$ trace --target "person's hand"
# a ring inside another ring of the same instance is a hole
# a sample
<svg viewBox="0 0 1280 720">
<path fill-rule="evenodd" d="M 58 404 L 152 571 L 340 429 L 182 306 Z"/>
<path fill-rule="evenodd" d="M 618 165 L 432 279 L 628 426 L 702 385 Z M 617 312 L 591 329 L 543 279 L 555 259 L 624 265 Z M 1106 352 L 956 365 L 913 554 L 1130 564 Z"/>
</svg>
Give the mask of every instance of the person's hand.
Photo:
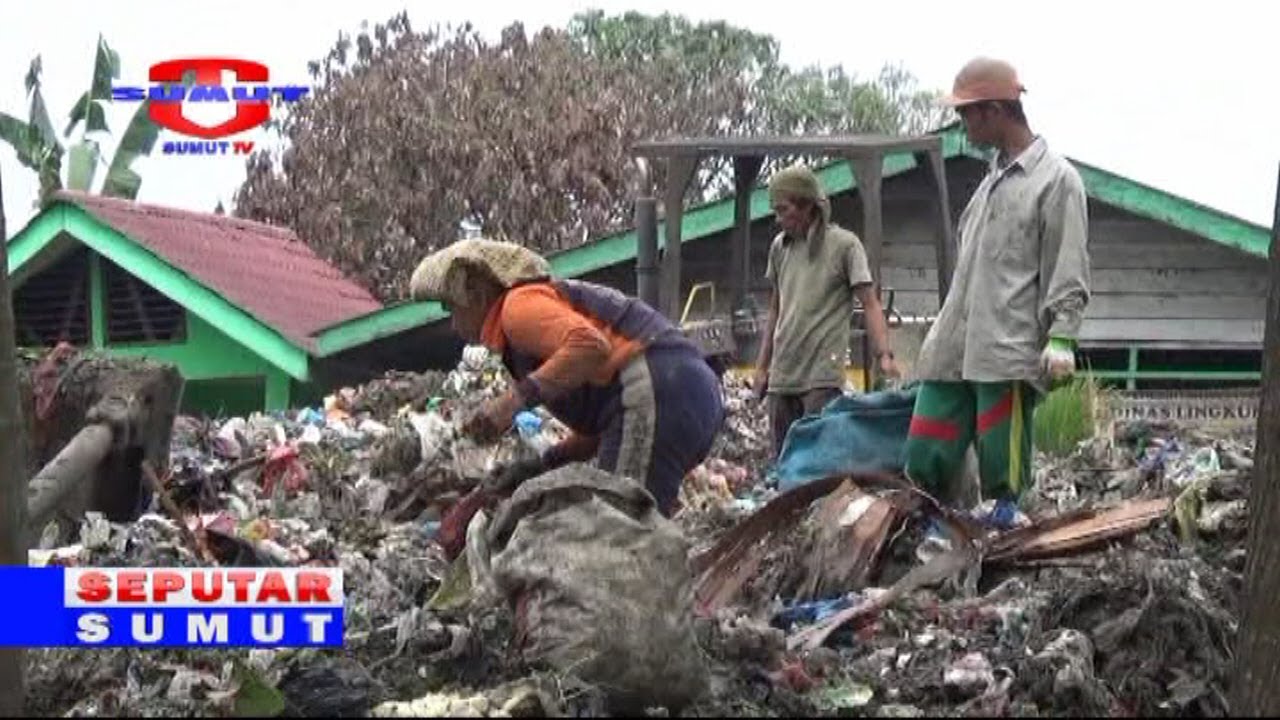
<svg viewBox="0 0 1280 720">
<path fill-rule="evenodd" d="M 1044 349 L 1041 356 L 1041 368 L 1054 383 L 1070 377 L 1075 374 L 1075 354 L 1070 341 L 1062 338 L 1051 338 Z"/>
<path fill-rule="evenodd" d="M 902 375 L 901 367 L 898 364 L 895 357 L 890 353 L 884 353 L 879 356 L 879 372 L 883 378 L 896 380 L 901 379 Z"/>
<path fill-rule="evenodd" d="M 541 457 L 536 456 L 512 462 L 502 467 L 485 482 L 485 489 L 491 492 L 504 495 L 508 494 L 524 482 L 545 472 L 547 468 Z"/>
<path fill-rule="evenodd" d="M 760 367 L 756 369 L 753 375 L 752 386 L 755 396 L 758 400 L 762 400 L 765 396 L 767 392 L 769 379 L 769 372 L 767 368 Z"/>
<path fill-rule="evenodd" d="M 515 414 L 520 410 L 521 403 L 518 397 L 511 391 L 503 395 L 487 402 L 463 424 L 462 430 L 463 434 L 482 444 L 496 442 L 512 426 Z"/>
</svg>

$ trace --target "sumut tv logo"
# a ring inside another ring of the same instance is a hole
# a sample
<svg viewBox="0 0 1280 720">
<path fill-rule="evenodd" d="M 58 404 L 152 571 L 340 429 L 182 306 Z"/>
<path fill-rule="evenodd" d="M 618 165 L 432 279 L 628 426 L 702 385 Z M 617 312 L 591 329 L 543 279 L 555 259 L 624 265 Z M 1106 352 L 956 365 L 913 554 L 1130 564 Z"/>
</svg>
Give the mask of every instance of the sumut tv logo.
<svg viewBox="0 0 1280 720">
<path fill-rule="evenodd" d="M 277 95 L 285 102 L 297 103 L 310 89 L 304 86 L 288 85 L 270 86 L 268 66 L 257 62 L 231 58 L 189 58 L 170 60 L 152 65 L 149 72 L 150 87 L 130 86 L 113 86 L 113 100 L 125 102 L 149 101 L 149 116 L 157 126 L 201 140 L 167 141 L 162 146 L 163 153 L 173 155 L 249 155 L 253 150 L 253 141 L 233 141 L 222 139 L 260 126 L 270 118 L 272 94 Z M 216 125 L 201 125 L 185 115 L 183 102 L 235 104 L 235 115 L 229 119 Z M 222 76 L 223 71 L 232 71 L 238 84 L 228 87 L 223 85 Z M 190 88 L 183 85 L 184 74 L 195 73 Z"/>
</svg>

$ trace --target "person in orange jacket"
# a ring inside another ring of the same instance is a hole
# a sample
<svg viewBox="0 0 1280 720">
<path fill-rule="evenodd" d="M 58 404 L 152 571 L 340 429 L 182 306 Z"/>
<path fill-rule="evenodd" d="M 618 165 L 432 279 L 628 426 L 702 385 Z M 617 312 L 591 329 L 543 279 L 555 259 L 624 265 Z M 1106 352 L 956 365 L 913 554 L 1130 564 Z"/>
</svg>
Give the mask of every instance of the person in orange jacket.
<svg viewBox="0 0 1280 720">
<path fill-rule="evenodd" d="M 482 344 L 501 357 L 514 382 L 508 392 L 482 406 L 463 426 L 463 432 L 481 441 L 494 441 L 510 428 L 518 411 L 541 405 L 573 431 L 570 436 L 534 460 L 514 466 L 502 484 L 511 485 L 569 462 L 594 460 L 601 469 L 633 478 L 648 488 L 664 516 L 672 514 L 684 476 L 706 458 L 725 417 L 721 380 L 683 332 L 655 309 L 614 289 L 583 281 L 553 278 L 547 260 L 520 245 L 483 239 L 467 239 L 455 243 L 425 258 L 411 277 L 411 294 L 415 300 L 439 300 L 451 314 L 452 327 L 465 341 Z"/>
</svg>

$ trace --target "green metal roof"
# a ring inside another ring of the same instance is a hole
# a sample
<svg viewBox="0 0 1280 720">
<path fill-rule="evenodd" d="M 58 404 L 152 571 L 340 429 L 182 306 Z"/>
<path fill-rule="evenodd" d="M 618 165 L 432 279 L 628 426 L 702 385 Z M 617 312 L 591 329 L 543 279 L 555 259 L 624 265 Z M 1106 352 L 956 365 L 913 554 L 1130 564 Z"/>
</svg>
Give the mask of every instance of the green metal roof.
<svg viewBox="0 0 1280 720">
<path fill-rule="evenodd" d="M 1082 178 L 1090 198 L 1203 237 L 1214 242 L 1266 259 L 1270 245 L 1270 229 L 1095 167 L 1071 159 Z M 317 351 L 321 357 L 448 317 L 441 305 L 433 303 L 402 303 L 326 328 L 317 335 Z M 554 273 L 561 277 L 577 277 L 637 257 L 637 235 L 634 228 L 547 256 Z M 734 199 L 730 197 L 687 209 L 682 220 L 682 244 L 708 238 L 734 227 Z M 941 130 L 944 158 L 966 157 L 987 162 L 989 154 L 969 144 L 958 123 Z M 818 169 L 817 174 L 828 194 L 833 195 L 856 189 L 856 180 L 847 161 L 837 161 Z M 886 179 L 916 168 L 914 156 L 908 153 L 886 155 L 882 172 Z M 750 215 L 752 222 L 772 216 L 766 188 L 761 184 L 750 196 Z M 665 225 L 659 222 L 658 233 L 659 248 L 665 246 Z"/>
</svg>

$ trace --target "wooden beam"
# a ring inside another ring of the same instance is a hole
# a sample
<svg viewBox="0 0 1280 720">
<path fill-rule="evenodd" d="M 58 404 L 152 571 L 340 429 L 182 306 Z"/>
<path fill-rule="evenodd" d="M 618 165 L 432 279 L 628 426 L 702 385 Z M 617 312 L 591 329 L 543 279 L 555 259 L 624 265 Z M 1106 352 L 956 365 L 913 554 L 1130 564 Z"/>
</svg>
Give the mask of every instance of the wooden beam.
<svg viewBox="0 0 1280 720">
<path fill-rule="evenodd" d="M 137 285 L 138 281 L 131 275 L 125 273 L 123 276 L 123 281 L 129 291 L 129 295 L 136 311 L 146 339 L 149 342 L 154 342 L 158 339 L 148 316 L 147 308 L 143 302 Z"/>
<path fill-rule="evenodd" d="M 1137 319 L 1105 319 L 1091 318 L 1086 314 L 1080 337 L 1081 342 L 1095 342 L 1113 340 L 1127 343 L 1164 342 L 1178 342 L 1190 345 L 1211 345 L 1228 344 L 1247 345 L 1258 342 L 1262 337 L 1264 321 L 1260 320 L 1220 320 L 1209 322 L 1202 320 Z"/>
<path fill-rule="evenodd" d="M 86 248 L 89 257 L 90 291 L 89 305 L 90 311 L 90 332 L 91 348 L 100 349 L 106 346 L 106 311 L 107 305 L 102 258 L 96 251 Z"/>
<path fill-rule="evenodd" d="M 1123 292 L 1096 292 L 1090 299 L 1085 311 L 1085 319 L 1215 320 L 1261 320 L 1265 315 L 1265 297 L 1230 294 L 1232 288 L 1224 287 L 1221 295 Z"/>
</svg>

